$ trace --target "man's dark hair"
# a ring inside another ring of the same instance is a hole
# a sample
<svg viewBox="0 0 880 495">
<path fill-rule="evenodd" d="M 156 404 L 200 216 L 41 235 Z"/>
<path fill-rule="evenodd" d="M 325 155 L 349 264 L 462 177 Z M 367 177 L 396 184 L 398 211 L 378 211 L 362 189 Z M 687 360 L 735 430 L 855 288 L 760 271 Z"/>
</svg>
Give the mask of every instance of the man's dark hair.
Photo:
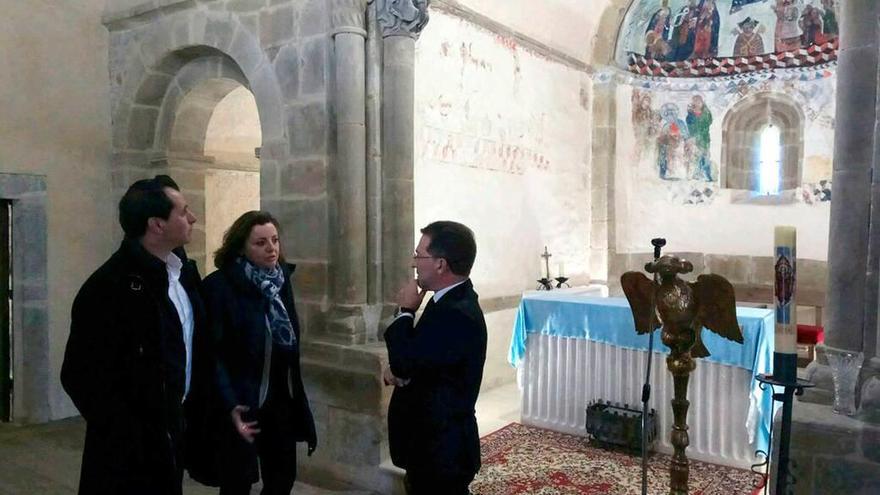
<svg viewBox="0 0 880 495">
<path fill-rule="evenodd" d="M 171 200 L 165 192 L 165 187 L 180 191 L 177 183 L 170 177 L 166 175 L 158 175 L 151 179 L 144 179 L 134 182 L 128 189 L 119 202 L 119 221 L 127 239 L 139 239 L 145 234 L 149 218 L 153 217 L 168 219 L 174 206 Z"/>
<path fill-rule="evenodd" d="M 275 217 L 266 211 L 257 211 L 255 210 L 246 212 L 236 219 L 224 234 L 221 247 L 214 254 L 214 264 L 219 269 L 231 264 L 240 256 L 241 256 L 252 230 L 255 226 L 264 225 L 270 223 L 275 226 L 280 238 L 281 230 L 279 223 Z M 279 243 L 278 263 L 284 263 L 283 250 Z"/>
<path fill-rule="evenodd" d="M 445 259 L 452 273 L 462 276 L 468 276 L 474 263 L 476 255 L 476 245 L 473 233 L 470 228 L 460 223 L 449 221 L 436 221 L 421 229 L 421 233 L 431 239 L 427 249 L 428 253 L 432 256 Z"/>
</svg>

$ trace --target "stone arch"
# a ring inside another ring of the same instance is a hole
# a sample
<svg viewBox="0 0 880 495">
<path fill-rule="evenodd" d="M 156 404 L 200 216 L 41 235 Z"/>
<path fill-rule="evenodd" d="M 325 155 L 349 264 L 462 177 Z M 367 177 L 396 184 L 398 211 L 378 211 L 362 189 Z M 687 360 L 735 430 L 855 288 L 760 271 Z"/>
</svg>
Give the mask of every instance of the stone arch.
<svg viewBox="0 0 880 495">
<path fill-rule="evenodd" d="M 284 101 L 274 68 L 256 36 L 240 22 L 237 16 L 225 12 L 180 11 L 145 24 L 135 26 L 111 38 L 111 99 L 113 122 L 113 181 L 115 193 L 120 195 L 132 181 L 160 173 L 171 173 L 185 192 L 193 212 L 206 219 L 210 179 L 218 178 L 218 165 L 203 154 L 206 132 L 215 107 L 233 89 L 244 86 L 253 95 L 258 114 L 261 139 L 259 171 L 251 169 L 240 171 L 249 174 L 258 173 L 259 201 L 263 203 L 279 200 L 280 190 L 276 171 L 287 159 L 290 150 Z M 195 227 L 189 253 L 201 266 L 207 266 L 207 230 L 203 222 Z"/>
<path fill-rule="evenodd" d="M 626 14 L 632 6 L 638 0 L 609 0 L 607 6 L 602 13 L 596 30 L 592 61 L 595 65 L 613 65 L 624 19 Z M 602 33 L 614 33 L 614 36 L 603 36 Z"/>
<path fill-rule="evenodd" d="M 168 131 L 187 88 L 192 89 L 198 81 L 208 77 L 242 84 L 253 93 L 258 109 L 263 140 L 261 162 L 283 160 L 288 150 L 286 120 L 281 89 L 271 63 L 261 48 L 258 39 L 231 14 L 198 12 L 175 14 L 143 27 L 135 35 L 140 41 L 127 49 L 127 64 L 116 75 L 119 85 L 113 104 L 113 146 L 116 153 L 115 165 L 142 167 L 153 155 L 160 154 L 168 143 Z M 223 82 L 203 91 L 217 95 L 223 92 Z M 117 185 L 132 180 L 131 174 L 123 174 Z"/>
<path fill-rule="evenodd" d="M 755 191 L 758 185 L 759 163 L 755 158 L 758 150 L 760 133 L 766 125 L 772 124 L 781 128 L 782 150 L 782 168 L 780 190 L 788 190 L 800 186 L 802 172 L 801 167 L 804 150 L 803 136 L 804 132 L 804 114 L 799 105 L 787 95 L 774 92 L 762 92 L 750 96 L 742 100 L 727 112 L 723 121 L 721 179 L 721 186 L 725 188 Z"/>
<path fill-rule="evenodd" d="M 616 81 L 614 77 L 602 78 L 594 77 L 592 92 L 591 187 L 591 235 L 590 275 L 595 280 L 611 280 L 611 267 L 615 265 L 616 249 L 616 231 L 613 205 L 615 200 L 614 196 L 615 168 L 616 159 L 617 107 Z M 602 12 L 592 42 L 593 51 L 590 60 L 596 72 L 600 72 L 606 67 L 613 66 L 617 43 L 624 17 L 634 0 L 608 0 L 605 8 Z"/>
<path fill-rule="evenodd" d="M 214 109 L 219 102 L 235 88 L 242 86 L 250 90 L 249 82 L 234 62 L 220 52 L 195 59 L 183 66 L 177 73 L 160 109 L 154 145 L 156 149 L 177 152 L 203 154 L 206 130 Z"/>
</svg>

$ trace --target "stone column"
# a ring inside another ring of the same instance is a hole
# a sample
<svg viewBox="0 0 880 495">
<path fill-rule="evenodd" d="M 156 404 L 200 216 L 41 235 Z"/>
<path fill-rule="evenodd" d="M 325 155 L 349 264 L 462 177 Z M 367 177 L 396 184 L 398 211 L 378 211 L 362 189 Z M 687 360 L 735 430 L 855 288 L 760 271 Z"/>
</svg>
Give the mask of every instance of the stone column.
<svg viewBox="0 0 880 495">
<path fill-rule="evenodd" d="M 866 344 L 875 348 L 878 304 L 877 294 L 880 224 L 877 220 L 880 204 L 874 200 L 878 186 L 872 185 L 875 161 L 874 140 L 877 117 L 878 73 L 878 2 L 867 0 L 855 0 L 839 3 L 841 34 L 838 61 L 836 101 L 837 116 L 835 133 L 833 174 L 834 196 L 831 207 L 828 261 L 828 282 L 825 324 L 826 336 L 825 345 L 817 347 L 818 360 L 808 368 L 807 378 L 819 386 L 803 398 L 822 402 L 848 395 L 865 377 L 857 378 L 864 351 L 871 357 L 875 349 L 865 349 Z"/>
<path fill-rule="evenodd" d="M 331 14 L 335 54 L 336 161 L 333 169 L 335 217 L 332 239 L 331 278 L 332 295 L 335 305 L 328 320 L 327 333 L 332 340 L 347 343 L 359 343 L 365 340 L 362 311 L 367 299 L 366 170 L 365 83 L 365 47 L 366 31 L 364 27 L 366 0 L 335 0 Z"/>
<path fill-rule="evenodd" d="M 382 108 L 383 114 L 382 144 L 383 148 L 382 173 L 382 218 L 383 298 L 388 309 L 393 307 L 397 290 L 408 277 L 412 277 L 411 256 L 414 246 L 414 195 L 413 182 L 414 148 L 414 68 L 415 42 L 428 20 L 428 0 L 377 0 L 378 19 L 383 31 L 384 44 Z"/>
<path fill-rule="evenodd" d="M 366 160 L 367 186 L 367 224 L 368 246 L 368 300 L 371 305 L 383 302 L 382 281 L 382 149 L 382 53 L 383 49 L 381 29 L 378 22 L 377 11 L 378 0 L 368 0 L 367 16 L 366 81 L 367 156 Z"/>
<path fill-rule="evenodd" d="M 829 278 L 827 294 L 826 339 L 825 344 L 829 347 L 853 351 L 863 351 L 865 311 L 867 303 L 870 312 L 877 313 L 877 300 L 866 301 L 866 277 L 871 199 L 871 185 L 878 66 L 877 31 L 877 2 L 870 0 L 840 2 L 840 46 L 838 56 L 836 103 L 837 114 L 835 134 L 833 176 L 834 196 L 831 207 L 828 261 Z"/>
<path fill-rule="evenodd" d="M 615 252 L 614 179 L 616 164 L 616 110 L 617 86 L 612 72 L 605 70 L 594 75 L 590 94 L 593 120 L 592 133 L 591 168 L 592 172 L 591 187 L 590 276 L 592 280 L 609 284 L 615 288 L 619 286 L 620 269 L 611 270 L 611 266 L 620 267 L 612 263 Z"/>
</svg>

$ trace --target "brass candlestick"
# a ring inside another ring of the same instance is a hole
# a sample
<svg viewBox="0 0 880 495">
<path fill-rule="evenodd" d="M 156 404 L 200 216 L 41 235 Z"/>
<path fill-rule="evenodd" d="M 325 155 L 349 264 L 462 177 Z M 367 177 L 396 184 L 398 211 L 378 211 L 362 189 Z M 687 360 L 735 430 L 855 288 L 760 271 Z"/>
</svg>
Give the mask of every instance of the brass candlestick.
<svg viewBox="0 0 880 495">
<path fill-rule="evenodd" d="M 689 405 L 687 390 L 690 373 L 696 368 L 694 359 L 711 355 L 703 344 L 700 336 L 703 327 L 727 339 L 742 343 L 743 337 L 736 319 L 734 290 L 732 285 L 720 275 L 700 275 L 695 283 L 688 283 L 678 278 L 678 274 L 690 273 L 694 268 L 691 263 L 674 256 L 667 255 L 647 264 L 644 270 L 655 275 L 659 282 L 653 282 L 642 273 L 630 271 L 622 275 L 621 283 L 632 310 L 636 331 L 641 334 L 651 332 L 662 325 L 661 339 L 672 350 L 666 361 L 674 382 L 674 397 L 671 402 L 674 415 L 674 424 L 671 436 L 674 452 L 670 468 L 670 495 L 688 495 L 689 466 L 685 450 L 689 443 L 687 416 Z"/>
</svg>

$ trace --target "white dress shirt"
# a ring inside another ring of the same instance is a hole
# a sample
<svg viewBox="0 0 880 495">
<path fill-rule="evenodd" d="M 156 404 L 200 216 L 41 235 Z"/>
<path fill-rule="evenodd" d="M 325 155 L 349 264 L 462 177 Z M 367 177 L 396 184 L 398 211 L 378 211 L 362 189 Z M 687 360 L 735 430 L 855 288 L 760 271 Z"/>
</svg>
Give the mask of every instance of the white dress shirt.
<svg viewBox="0 0 880 495">
<path fill-rule="evenodd" d="M 186 291 L 179 281 L 182 267 L 182 261 L 174 253 L 170 253 L 166 259 L 166 268 L 168 275 L 168 296 L 174 305 L 180 320 L 183 331 L 183 337 L 186 353 L 185 385 L 184 400 L 189 392 L 192 372 L 192 344 L 194 323 L 193 320 L 193 312 L 191 302 Z"/>
</svg>

